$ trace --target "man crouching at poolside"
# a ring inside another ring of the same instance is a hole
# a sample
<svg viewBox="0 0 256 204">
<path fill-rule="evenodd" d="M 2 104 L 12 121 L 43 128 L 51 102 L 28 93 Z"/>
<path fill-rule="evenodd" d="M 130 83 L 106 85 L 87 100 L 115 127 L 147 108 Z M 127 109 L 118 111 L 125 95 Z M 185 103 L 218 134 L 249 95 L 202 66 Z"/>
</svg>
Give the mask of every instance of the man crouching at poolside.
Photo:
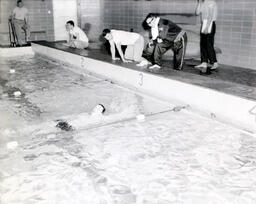
<svg viewBox="0 0 256 204">
<path fill-rule="evenodd" d="M 66 29 L 69 35 L 69 37 L 68 41 L 66 45 L 72 47 L 82 49 L 87 48 L 89 44 L 89 42 L 88 38 L 84 32 L 77 26 L 75 26 L 74 22 L 71 20 L 66 23 Z"/>
<path fill-rule="evenodd" d="M 140 62 L 145 61 L 146 64 L 147 62 L 142 56 L 143 51 L 144 47 L 144 39 L 141 35 L 137 33 L 119 30 L 109 29 L 104 29 L 102 33 L 102 35 L 105 39 L 109 41 L 110 45 L 110 49 L 112 58 L 112 60 L 117 60 L 115 47 L 116 47 L 121 58 L 123 62 L 129 62 L 133 61 Z M 123 45 L 127 46 L 127 47 L 124 54 L 121 48 L 122 44 Z"/>
</svg>

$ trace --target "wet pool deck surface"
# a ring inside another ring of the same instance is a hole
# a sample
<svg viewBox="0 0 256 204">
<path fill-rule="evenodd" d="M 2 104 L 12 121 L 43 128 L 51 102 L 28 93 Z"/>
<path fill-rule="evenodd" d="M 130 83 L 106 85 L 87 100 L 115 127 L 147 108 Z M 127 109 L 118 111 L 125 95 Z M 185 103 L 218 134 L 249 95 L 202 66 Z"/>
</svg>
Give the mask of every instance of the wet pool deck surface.
<svg viewBox="0 0 256 204">
<path fill-rule="evenodd" d="M 256 100 L 256 70 L 249 69 L 224 65 L 220 65 L 218 71 L 214 71 L 209 75 L 201 75 L 199 71 L 193 67 L 198 64 L 198 61 L 192 60 L 186 60 L 184 67 L 182 71 L 172 69 L 172 61 L 164 61 L 163 65 L 163 69 L 157 72 L 150 71 L 145 67 L 142 68 L 135 66 L 135 63 L 122 63 L 121 61 L 113 62 L 107 52 L 102 49 L 91 49 L 83 50 L 72 48 L 67 47 L 61 44 L 63 42 L 35 42 L 38 44 L 49 47 L 79 55 L 102 61 L 110 63 L 123 67 L 150 73 L 167 78 L 176 80 L 187 83 L 204 87 L 212 89 L 229 94 L 252 100 Z"/>
</svg>

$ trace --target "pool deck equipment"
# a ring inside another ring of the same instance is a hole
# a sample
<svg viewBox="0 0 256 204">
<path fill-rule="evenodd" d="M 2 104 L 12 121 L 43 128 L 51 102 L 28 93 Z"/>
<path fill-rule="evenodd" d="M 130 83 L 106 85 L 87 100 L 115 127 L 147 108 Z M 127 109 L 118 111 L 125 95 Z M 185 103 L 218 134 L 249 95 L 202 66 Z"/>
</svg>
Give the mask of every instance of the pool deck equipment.
<svg viewBox="0 0 256 204">
<path fill-rule="evenodd" d="M 112 62 L 111 58 L 106 52 L 96 49 L 81 50 L 67 47 L 57 42 L 37 42 L 32 44 L 32 48 L 35 53 L 55 60 L 66 65 L 70 65 L 74 71 L 78 71 L 84 74 L 91 74 L 106 79 L 134 90 L 160 99 L 165 101 L 180 104 L 189 105 L 192 111 L 198 112 L 205 116 L 211 117 L 217 120 L 231 124 L 249 132 L 256 133 L 256 71 L 248 69 L 223 66 L 221 66 L 219 72 L 215 72 L 210 76 L 201 75 L 193 67 L 188 65 L 191 62 L 187 62 L 187 64 L 182 71 L 177 71 L 172 69 L 170 60 L 167 68 L 166 64 L 163 69 L 157 73 L 150 72 L 145 68 L 138 68 L 135 63 Z"/>
</svg>

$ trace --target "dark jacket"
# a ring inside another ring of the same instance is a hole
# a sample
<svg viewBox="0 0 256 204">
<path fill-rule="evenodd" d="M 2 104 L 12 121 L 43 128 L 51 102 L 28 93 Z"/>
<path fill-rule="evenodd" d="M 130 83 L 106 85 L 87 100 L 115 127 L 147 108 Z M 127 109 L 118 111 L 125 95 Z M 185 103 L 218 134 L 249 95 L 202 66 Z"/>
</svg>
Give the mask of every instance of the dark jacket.
<svg viewBox="0 0 256 204">
<path fill-rule="evenodd" d="M 163 40 L 174 41 L 177 36 L 181 31 L 182 29 L 176 24 L 171 21 L 166 19 L 161 19 L 161 17 L 158 24 L 159 36 Z"/>
</svg>

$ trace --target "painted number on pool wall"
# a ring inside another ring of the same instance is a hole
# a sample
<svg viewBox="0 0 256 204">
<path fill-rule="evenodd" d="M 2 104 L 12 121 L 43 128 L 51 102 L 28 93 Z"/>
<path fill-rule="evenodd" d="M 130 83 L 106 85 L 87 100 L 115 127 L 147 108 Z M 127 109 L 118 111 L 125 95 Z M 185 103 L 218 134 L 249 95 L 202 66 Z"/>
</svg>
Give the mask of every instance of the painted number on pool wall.
<svg viewBox="0 0 256 204">
<path fill-rule="evenodd" d="M 85 68 L 85 58 L 83 57 L 81 57 L 81 68 Z"/>
<path fill-rule="evenodd" d="M 143 84 L 143 77 L 144 77 L 142 73 L 140 73 L 139 76 L 139 85 L 142 86 Z"/>
</svg>

